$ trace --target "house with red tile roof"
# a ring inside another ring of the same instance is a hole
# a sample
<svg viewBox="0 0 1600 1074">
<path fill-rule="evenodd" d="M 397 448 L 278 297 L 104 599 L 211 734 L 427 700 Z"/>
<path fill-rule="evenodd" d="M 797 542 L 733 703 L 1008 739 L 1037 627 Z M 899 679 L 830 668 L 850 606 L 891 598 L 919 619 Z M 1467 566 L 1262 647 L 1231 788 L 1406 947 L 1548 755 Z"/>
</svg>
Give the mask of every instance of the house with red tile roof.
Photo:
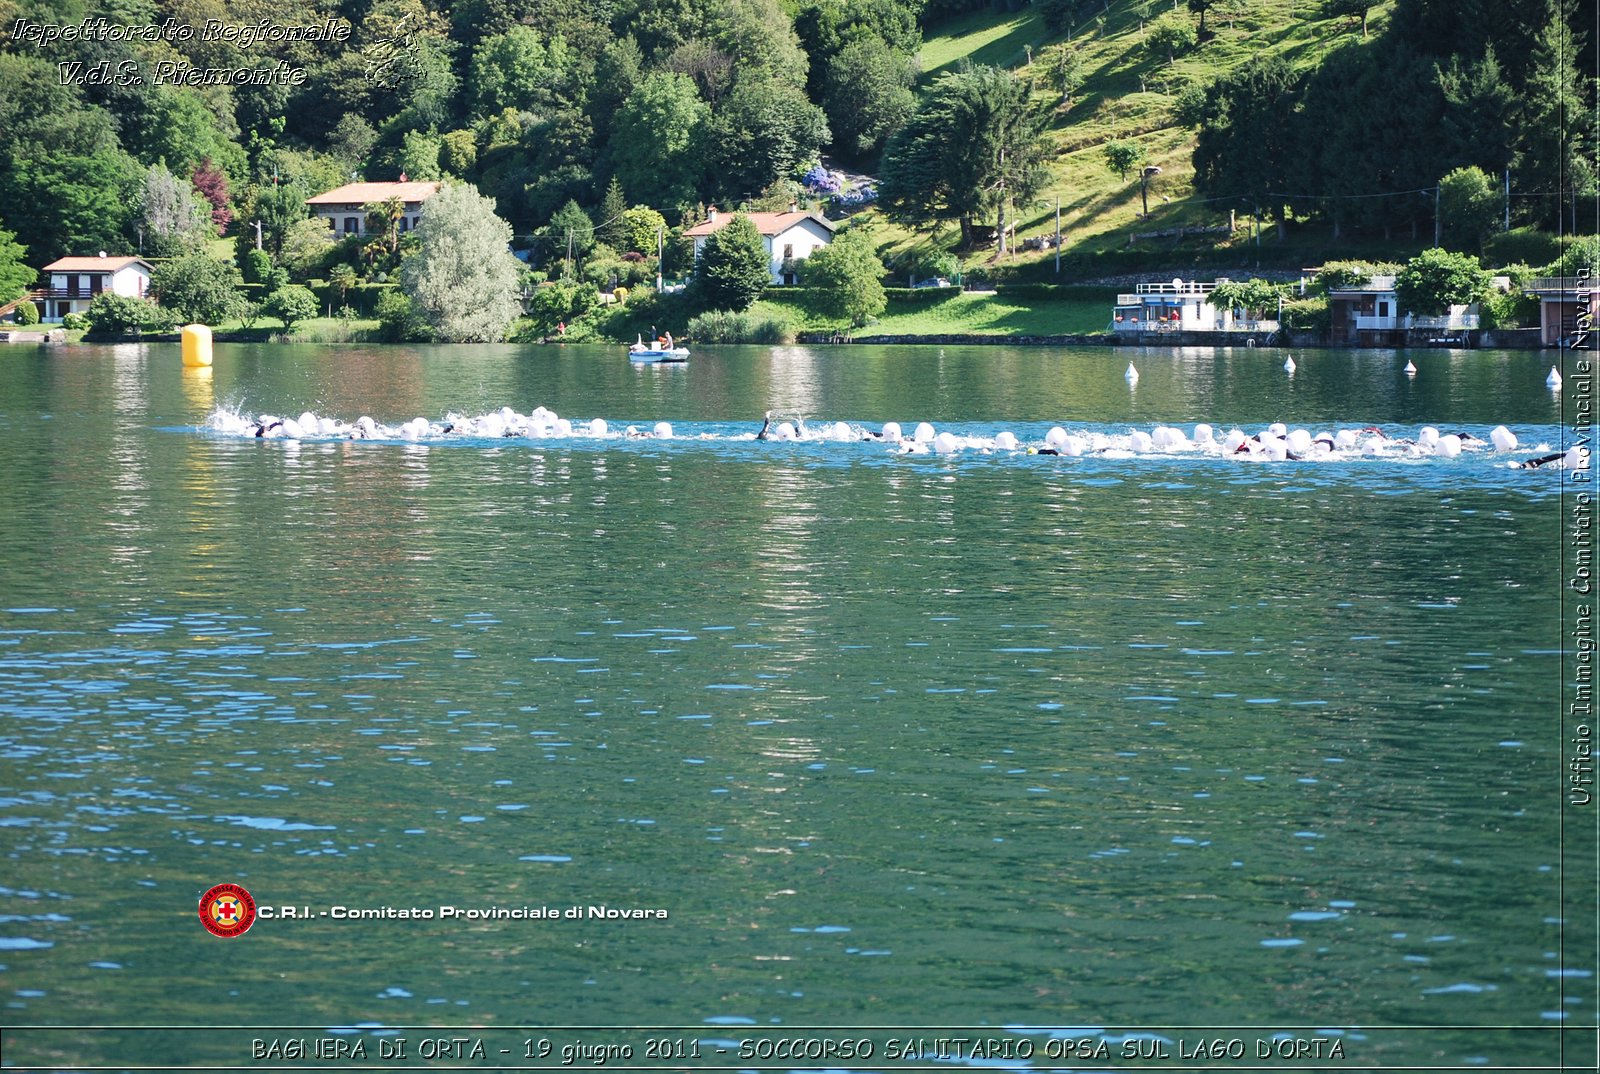
<svg viewBox="0 0 1600 1074">
<path fill-rule="evenodd" d="M 405 208 L 397 226 L 402 234 L 415 228 L 419 222 L 423 203 L 440 190 L 442 183 L 401 181 L 397 182 L 366 182 L 350 183 L 307 199 L 306 203 L 313 214 L 323 218 L 337 236 L 362 235 L 366 233 L 366 205 L 385 202 L 392 198 L 399 198 Z"/>
<path fill-rule="evenodd" d="M 131 297 L 144 297 L 148 290 L 152 271 L 152 265 L 138 256 L 110 256 L 103 251 L 97 256 L 71 256 L 58 259 L 41 268 L 41 286 L 28 296 L 39 306 L 42 322 L 59 324 L 68 313 L 84 313 L 95 296 L 105 292 Z"/>
<path fill-rule="evenodd" d="M 788 212 L 751 212 L 739 214 L 722 214 L 714 206 L 709 209 L 706 220 L 689 228 L 684 234 L 693 240 L 696 259 L 700 257 L 706 238 L 724 226 L 736 215 L 746 216 L 755 224 L 762 237 L 769 260 L 769 269 L 773 284 L 790 285 L 797 283 L 798 264 L 817 250 L 831 243 L 835 226 L 817 213 L 800 211 L 793 206 Z"/>
</svg>

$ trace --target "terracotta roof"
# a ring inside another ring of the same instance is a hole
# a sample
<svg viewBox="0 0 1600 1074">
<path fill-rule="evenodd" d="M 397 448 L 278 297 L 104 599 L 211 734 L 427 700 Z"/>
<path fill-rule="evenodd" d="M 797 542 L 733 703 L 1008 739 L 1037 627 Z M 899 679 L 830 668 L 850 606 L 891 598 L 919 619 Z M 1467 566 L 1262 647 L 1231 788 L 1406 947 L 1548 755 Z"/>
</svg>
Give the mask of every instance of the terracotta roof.
<svg viewBox="0 0 1600 1074">
<path fill-rule="evenodd" d="M 148 271 L 153 267 L 138 256 L 129 255 L 112 257 L 84 256 L 74 256 L 64 257 L 44 266 L 41 272 L 115 272 L 131 264 L 141 264 Z"/>
<path fill-rule="evenodd" d="M 835 231 L 835 225 L 815 213 L 795 211 L 791 212 L 753 212 L 733 214 L 718 213 L 716 219 L 702 222 L 688 229 L 684 234 L 690 238 L 707 236 L 720 229 L 736 215 L 741 215 L 750 219 L 763 236 L 777 236 L 805 219 L 815 220 L 830 232 Z"/>
<path fill-rule="evenodd" d="M 398 197 L 404 202 L 423 202 L 437 192 L 442 184 L 438 182 L 376 182 L 352 183 L 306 199 L 308 205 L 329 204 L 364 204 L 385 201 L 392 197 Z"/>
</svg>

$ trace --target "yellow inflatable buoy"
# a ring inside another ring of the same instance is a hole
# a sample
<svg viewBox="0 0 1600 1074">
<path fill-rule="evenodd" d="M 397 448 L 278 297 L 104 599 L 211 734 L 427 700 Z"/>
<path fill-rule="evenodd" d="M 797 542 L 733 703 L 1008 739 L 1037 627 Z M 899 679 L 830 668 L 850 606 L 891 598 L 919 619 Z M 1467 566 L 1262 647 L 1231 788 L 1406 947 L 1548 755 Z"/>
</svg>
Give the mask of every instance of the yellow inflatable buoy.
<svg viewBox="0 0 1600 1074">
<path fill-rule="evenodd" d="M 182 327 L 181 332 L 182 360 L 185 367 L 209 367 L 212 363 L 212 335 L 210 327 L 199 324 L 192 324 Z"/>
</svg>

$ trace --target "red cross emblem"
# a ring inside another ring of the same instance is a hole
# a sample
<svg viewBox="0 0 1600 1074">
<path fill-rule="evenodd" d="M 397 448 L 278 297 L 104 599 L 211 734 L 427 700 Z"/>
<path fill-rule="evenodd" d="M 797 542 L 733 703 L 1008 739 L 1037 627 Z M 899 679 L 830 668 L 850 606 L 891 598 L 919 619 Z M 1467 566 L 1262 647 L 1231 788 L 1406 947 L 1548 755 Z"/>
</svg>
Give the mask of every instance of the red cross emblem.
<svg viewBox="0 0 1600 1074">
<path fill-rule="evenodd" d="M 227 938 L 238 936 L 249 930 L 256 917 L 256 905 L 250 894 L 240 886 L 232 884 L 219 884 L 206 891 L 199 901 L 199 915 L 205 928 L 215 935 Z"/>
</svg>

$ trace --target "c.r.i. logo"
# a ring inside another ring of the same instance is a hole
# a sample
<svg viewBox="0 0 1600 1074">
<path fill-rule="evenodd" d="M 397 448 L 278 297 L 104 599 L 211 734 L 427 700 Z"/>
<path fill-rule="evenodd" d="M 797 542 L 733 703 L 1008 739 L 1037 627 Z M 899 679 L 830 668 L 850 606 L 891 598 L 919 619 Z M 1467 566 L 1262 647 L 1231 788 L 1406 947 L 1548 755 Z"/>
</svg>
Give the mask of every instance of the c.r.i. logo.
<svg viewBox="0 0 1600 1074">
<path fill-rule="evenodd" d="M 229 938 L 242 935 L 250 929 L 256 918 L 256 904 L 249 892 L 241 886 L 233 884 L 219 884 L 206 891 L 199 900 L 199 916 L 204 927 L 214 935 Z"/>
</svg>

